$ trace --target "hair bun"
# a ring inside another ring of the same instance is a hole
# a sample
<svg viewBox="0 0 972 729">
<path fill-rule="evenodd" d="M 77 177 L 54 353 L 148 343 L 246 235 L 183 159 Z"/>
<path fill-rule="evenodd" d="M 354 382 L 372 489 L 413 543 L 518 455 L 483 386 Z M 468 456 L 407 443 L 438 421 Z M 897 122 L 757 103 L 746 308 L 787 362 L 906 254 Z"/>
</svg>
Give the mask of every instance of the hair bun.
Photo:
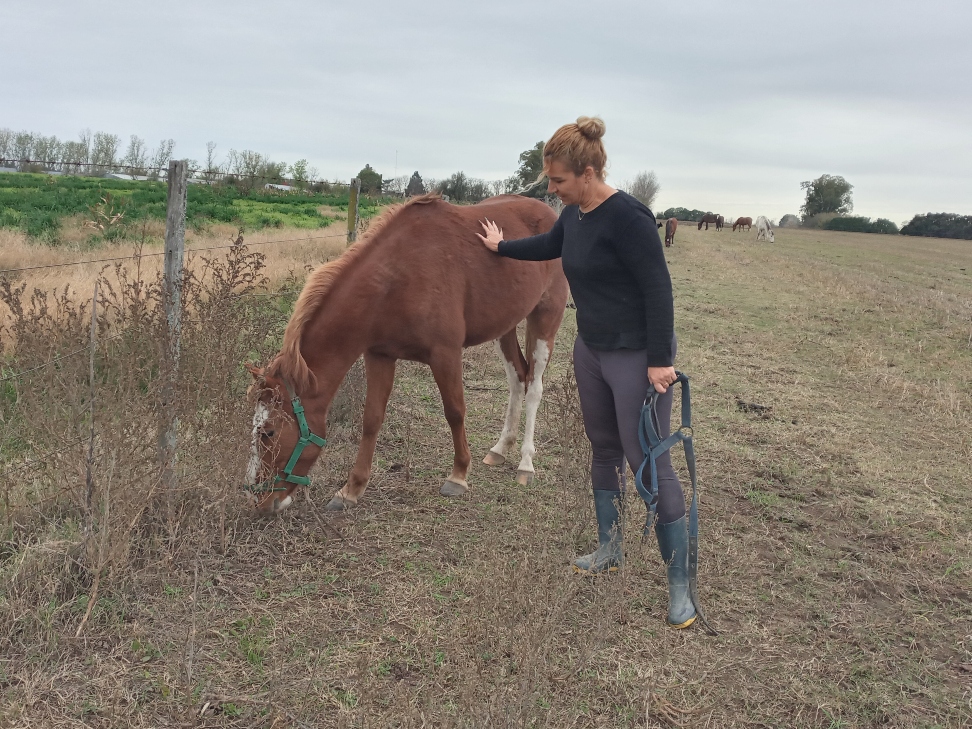
<svg viewBox="0 0 972 729">
<path fill-rule="evenodd" d="M 582 116 L 577 119 L 577 126 L 582 135 L 588 139 L 593 140 L 597 140 L 603 137 L 606 130 L 606 126 L 603 120 L 597 117 L 592 117 Z"/>
</svg>

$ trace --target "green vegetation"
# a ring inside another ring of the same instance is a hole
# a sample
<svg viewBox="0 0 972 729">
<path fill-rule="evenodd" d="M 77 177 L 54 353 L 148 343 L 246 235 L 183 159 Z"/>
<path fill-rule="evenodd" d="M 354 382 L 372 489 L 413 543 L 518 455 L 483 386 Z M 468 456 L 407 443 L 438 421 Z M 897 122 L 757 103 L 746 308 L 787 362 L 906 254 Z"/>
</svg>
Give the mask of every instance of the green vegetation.
<svg viewBox="0 0 972 729">
<path fill-rule="evenodd" d="M 917 215 L 900 230 L 903 235 L 950 238 L 972 240 L 972 216 L 944 213 L 929 213 L 924 215 Z"/>
<path fill-rule="evenodd" d="M 132 181 L 101 178 L 18 173 L 0 173 L 0 227 L 20 229 L 30 236 L 51 244 L 57 244 L 64 218 L 79 215 L 86 217 L 94 233 L 100 232 L 104 239 L 124 238 L 137 222 L 147 219 L 165 220 L 167 183 L 158 181 Z M 333 223 L 335 218 L 321 212 L 322 207 L 347 211 L 348 191 L 343 189 L 322 193 L 292 193 L 260 189 L 245 190 L 232 185 L 191 184 L 188 189 L 187 216 L 189 225 L 198 228 L 210 223 L 228 223 L 242 226 L 249 230 L 271 227 L 321 228 Z M 371 217 L 385 200 L 363 200 L 358 212 L 364 217 Z"/>
<path fill-rule="evenodd" d="M 692 210 L 682 207 L 675 207 L 665 210 L 659 217 L 659 219 L 665 219 L 675 217 L 677 220 L 695 222 L 699 221 L 704 215 L 711 214 L 710 212 L 692 209 Z"/>
<path fill-rule="evenodd" d="M 852 194 L 853 186 L 842 177 L 825 174 L 814 180 L 801 182 L 801 188 L 806 190 L 805 204 L 801 207 L 805 220 L 821 213 L 833 213 L 839 215 L 846 215 L 853 210 Z"/>
<path fill-rule="evenodd" d="M 837 216 L 825 223 L 822 227 L 829 230 L 852 232 L 892 234 L 898 234 L 899 230 L 896 224 L 889 220 L 882 218 L 872 221 L 869 217 L 853 216 Z"/>
</svg>

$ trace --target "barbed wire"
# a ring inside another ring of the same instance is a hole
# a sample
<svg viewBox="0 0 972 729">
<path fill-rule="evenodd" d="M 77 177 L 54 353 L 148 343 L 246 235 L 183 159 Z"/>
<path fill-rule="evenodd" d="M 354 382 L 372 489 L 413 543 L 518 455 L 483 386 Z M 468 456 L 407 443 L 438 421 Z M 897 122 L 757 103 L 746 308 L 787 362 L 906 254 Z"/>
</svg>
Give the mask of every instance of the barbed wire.
<svg viewBox="0 0 972 729">
<path fill-rule="evenodd" d="M 127 256 L 49 264 L 6 269 L 0 269 L 0 274 L 19 272 L 34 270 L 100 263 L 114 262 L 142 258 L 164 256 L 165 251 L 134 254 Z M 248 243 L 244 242 L 241 246 L 248 247 L 267 245 L 280 243 L 330 239 L 335 238 L 345 238 L 347 233 L 341 233 L 322 236 L 309 236 L 297 238 L 278 239 Z M 223 245 L 184 249 L 186 254 L 237 247 L 237 243 Z"/>
<path fill-rule="evenodd" d="M 19 378 L 31 373 L 45 368 L 70 357 L 83 353 L 88 353 L 91 349 L 90 344 L 84 347 L 58 356 L 51 359 L 42 364 L 0 378 L 0 383 Z M 102 339 L 101 342 L 107 342 L 125 335 L 125 331 Z"/>
</svg>

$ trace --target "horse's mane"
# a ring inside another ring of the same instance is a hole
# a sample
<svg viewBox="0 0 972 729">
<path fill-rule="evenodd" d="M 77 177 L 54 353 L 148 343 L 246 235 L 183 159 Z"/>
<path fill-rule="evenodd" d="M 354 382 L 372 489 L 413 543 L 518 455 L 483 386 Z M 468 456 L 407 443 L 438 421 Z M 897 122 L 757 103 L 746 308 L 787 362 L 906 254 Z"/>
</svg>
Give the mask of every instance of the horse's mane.
<svg viewBox="0 0 972 729">
<path fill-rule="evenodd" d="M 369 247 L 385 227 L 405 209 L 414 205 L 428 204 L 442 198 L 437 192 L 411 198 L 407 203 L 392 205 L 371 221 L 359 240 L 335 260 L 320 265 L 310 274 L 296 303 L 294 311 L 287 325 L 281 350 L 267 368 L 267 375 L 286 378 L 298 392 L 307 392 L 316 387 L 316 379 L 306 363 L 300 351 L 301 340 L 304 332 L 316 315 L 337 278 Z"/>
</svg>

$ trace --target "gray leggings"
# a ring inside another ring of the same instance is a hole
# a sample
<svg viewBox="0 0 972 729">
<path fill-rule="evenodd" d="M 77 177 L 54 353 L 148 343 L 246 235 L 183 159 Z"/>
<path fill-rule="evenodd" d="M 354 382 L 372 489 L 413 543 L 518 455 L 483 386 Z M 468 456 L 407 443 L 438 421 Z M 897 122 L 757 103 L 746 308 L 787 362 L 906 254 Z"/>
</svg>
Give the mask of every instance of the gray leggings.
<svg viewBox="0 0 972 729">
<path fill-rule="evenodd" d="M 573 360 L 585 429 L 593 450 L 591 477 L 594 490 L 619 491 L 624 485 L 624 458 L 636 473 L 644 458 L 638 434 L 640 414 L 648 388 L 647 365 L 647 351 L 625 349 L 609 351 L 591 350 L 578 335 L 574 345 Z M 659 491 L 657 501 L 658 524 L 675 522 L 685 514 L 684 496 L 680 482 L 671 462 L 670 451 L 656 459 Z M 669 436 L 674 388 L 670 387 L 657 401 L 657 430 L 661 438 Z M 643 481 L 650 480 L 650 473 L 647 467 L 643 474 Z M 650 482 L 644 485 L 650 490 Z"/>
</svg>

